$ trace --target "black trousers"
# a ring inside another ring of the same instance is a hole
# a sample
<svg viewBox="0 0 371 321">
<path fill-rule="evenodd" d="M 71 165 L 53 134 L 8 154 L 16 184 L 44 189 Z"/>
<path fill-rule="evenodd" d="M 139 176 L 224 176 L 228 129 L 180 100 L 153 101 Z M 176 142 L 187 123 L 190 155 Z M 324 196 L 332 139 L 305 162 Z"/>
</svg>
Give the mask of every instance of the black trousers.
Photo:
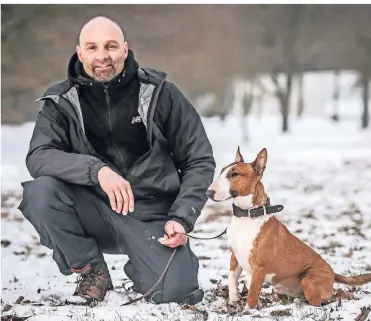
<svg viewBox="0 0 371 321">
<path fill-rule="evenodd" d="M 141 221 L 135 218 L 135 213 L 127 215 L 117 214 L 100 198 L 88 188 L 80 185 L 70 184 L 48 176 L 44 176 L 31 181 L 23 182 L 23 198 L 19 208 L 27 220 L 34 226 L 40 237 L 40 243 L 53 251 L 53 258 L 62 274 L 67 275 L 72 273 L 71 268 L 80 268 L 90 263 L 95 263 L 104 261 L 103 253 L 112 254 L 124 254 L 128 256 L 129 260 L 124 268 L 126 274 L 133 282 L 134 291 L 143 294 L 154 285 L 162 273 L 172 253 L 173 249 L 161 245 L 157 240 L 164 235 L 164 220 L 148 222 Z M 147 300 L 156 303 L 175 302 L 180 303 L 195 304 L 203 299 L 203 291 L 199 289 L 198 278 L 199 261 L 188 245 L 178 247 L 176 254 L 163 280 L 156 288 L 153 293 Z"/>
</svg>

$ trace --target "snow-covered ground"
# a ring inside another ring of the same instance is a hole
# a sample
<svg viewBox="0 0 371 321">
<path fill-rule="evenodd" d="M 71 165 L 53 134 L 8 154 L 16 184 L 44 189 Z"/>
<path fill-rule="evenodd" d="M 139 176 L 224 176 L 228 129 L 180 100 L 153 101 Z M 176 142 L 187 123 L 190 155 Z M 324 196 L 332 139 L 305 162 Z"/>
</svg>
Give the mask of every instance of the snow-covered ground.
<svg viewBox="0 0 371 321">
<path fill-rule="evenodd" d="M 74 291 L 76 275 L 66 277 L 60 274 L 53 260 L 51 251 L 40 245 L 38 235 L 17 209 L 21 191 L 20 182 L 30 178 L 25 167 L 24 158 L 34 123 L 28 123 L 21 126 L 2 126 L 2 157 L 1 174 L 2 192 L 1 215 L 1 278 L 2 320 L 6 320 L 5 315 L 32 316 L 27 320 L 126 320 L 130 321 L 155 320 L 171 321 L 206 320 L 354 320 L 364 309 L 371 308 L 371 284 L 356 288 L 336 284 L 334 288 L 346 290 L 352 299 L 332 302 L 319 308 L 310 307 L 305 301 L 274 296 L 271 286 L 264 286 L 260 298 L 262 309 L 250 311 L 250 315 L 239 315 L 239 309 L 227 308 L 226 291 L 230 252 L 225 236 L 215 240 L 190 240 L 193 249 L 200 259 L 199 281 L 206 293 L 203 302 L 193 307 L 183 307 L 176 304 L 153 305 L 141 301 L 130 306 L 120 307 L 127 299 L 136 297 L 135 293 L 125 291 L 121 285 L 125 276 L 123 268 L 127 258 L 122 256 L 105 255 L 116 288 L 107 295 L 106 300 L 93 308 L 60 304 Z M 215 118 L 203 120 L 214 149 L 218 173 L 225 164 L 233 162 L 238 144 L 246 161 L 252 161 L 263 147 L 268 148 L 268 161 L 263 181 L 272 203 L 285 205 L 285 210 L 276 216 L 296 235 L 319 252 L 332 266 L 337 273 L 352 275 L 371 272 L 371 130 L 360 131 L 358 119 L 348 120 L 335 125 L 327 119 L 307 116 L 300 120 L 292 118 L 290 134 L 280 135 L 280 118 L 265 115 L 261 119 L 255 116 L 248 120 L 251 137 L 249 142 L 242 142 L 239 128 L 240 120 L 234 116 L 228 117 L 224 124 Z M 208 201 L 195 228 L 194 235 L 207 237 L 215 235 L 224 230 L 230 219 L 230 203 L 219 204 Z M 241 279 L 249 288 L 250 277 L 243 273 Z M 14 303 L 21 295 L 25 299 L 19 304 Z M 8 312 L 3 311 L 6 304 L 12 306 Z"/>
</svg>

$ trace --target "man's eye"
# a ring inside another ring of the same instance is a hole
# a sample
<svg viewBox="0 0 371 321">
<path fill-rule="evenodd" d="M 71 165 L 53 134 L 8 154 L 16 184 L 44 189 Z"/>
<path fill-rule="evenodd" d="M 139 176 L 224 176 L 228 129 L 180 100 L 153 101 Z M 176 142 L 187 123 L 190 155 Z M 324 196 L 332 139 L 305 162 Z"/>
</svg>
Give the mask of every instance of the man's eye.
<svg viewBox="0 0 371 321">
<path fill-rule="evenodd" d="M 86 49 L 90 50 L 94 50 L 95 48 L 95 46 L 90 46 Z"/>
<path fill-rule="evenodd" d="M 114 49 L 118 47 L 114 45 L 113 45 L 109 45 L 108 48 L 110 49 Z"/>
<path fill-rule="evenodd" d="M 239 175 L 237 172 L 233 172 L 232 174 L 231 172 L 231 177 L 235 177 Z"/>
</svg>

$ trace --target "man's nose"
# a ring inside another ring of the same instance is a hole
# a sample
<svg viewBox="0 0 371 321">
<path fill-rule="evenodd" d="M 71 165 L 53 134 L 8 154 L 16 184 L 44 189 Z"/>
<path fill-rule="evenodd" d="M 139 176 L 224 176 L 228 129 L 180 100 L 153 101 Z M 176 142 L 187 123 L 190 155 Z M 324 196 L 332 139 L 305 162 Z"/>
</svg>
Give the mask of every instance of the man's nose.
<svg viewBox="0 0 371 321">
<path fill-rule="evenodd" d="M 213 199 L 215 194 L 215 191 L 211 189 L 210 189 L 206 191 L 206 194 L 208 198 Z"/>
<path fill-rule="evenodd" d="M 108 54 L 107 49 L 106 51 L 103 47 L 103 49 L 99 49 L 97 53 L 96 59 L 101 60 L 106 60 L 108 58 Z"/>
</svg>

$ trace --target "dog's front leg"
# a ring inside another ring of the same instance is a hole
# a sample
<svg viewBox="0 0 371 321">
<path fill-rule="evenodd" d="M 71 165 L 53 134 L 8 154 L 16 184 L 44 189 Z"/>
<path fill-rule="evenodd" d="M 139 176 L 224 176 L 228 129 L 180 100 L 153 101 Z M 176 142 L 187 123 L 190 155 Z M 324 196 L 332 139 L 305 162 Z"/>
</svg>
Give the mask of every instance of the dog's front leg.
<svg viewBox="0 0 371 321">
<path fill-rule="evenodd" d="M 256 308 L 257 304 L 258 304 L 259 296 L 264 280 L 266 274 L 263 268 L 261 267 L 254 267 L 253 270 L 252 274 L 252 278 L 250 287 L 246 301 L 246 305 L 244 311 L 248 310 L 252 308 Z"/>
<path fill-rule="evenodd" d="M 233 305 L 233 304 L 237 303 L 239 299 L 238 290 L 238 280 L 241 274 L 242 270 L 241 266 L 239 265 L 236 257 L 234 252 L 232 252 L 230 260 L 230 268 L 228 277 L 229 289 L 229 304 Z"/>
</svg>

